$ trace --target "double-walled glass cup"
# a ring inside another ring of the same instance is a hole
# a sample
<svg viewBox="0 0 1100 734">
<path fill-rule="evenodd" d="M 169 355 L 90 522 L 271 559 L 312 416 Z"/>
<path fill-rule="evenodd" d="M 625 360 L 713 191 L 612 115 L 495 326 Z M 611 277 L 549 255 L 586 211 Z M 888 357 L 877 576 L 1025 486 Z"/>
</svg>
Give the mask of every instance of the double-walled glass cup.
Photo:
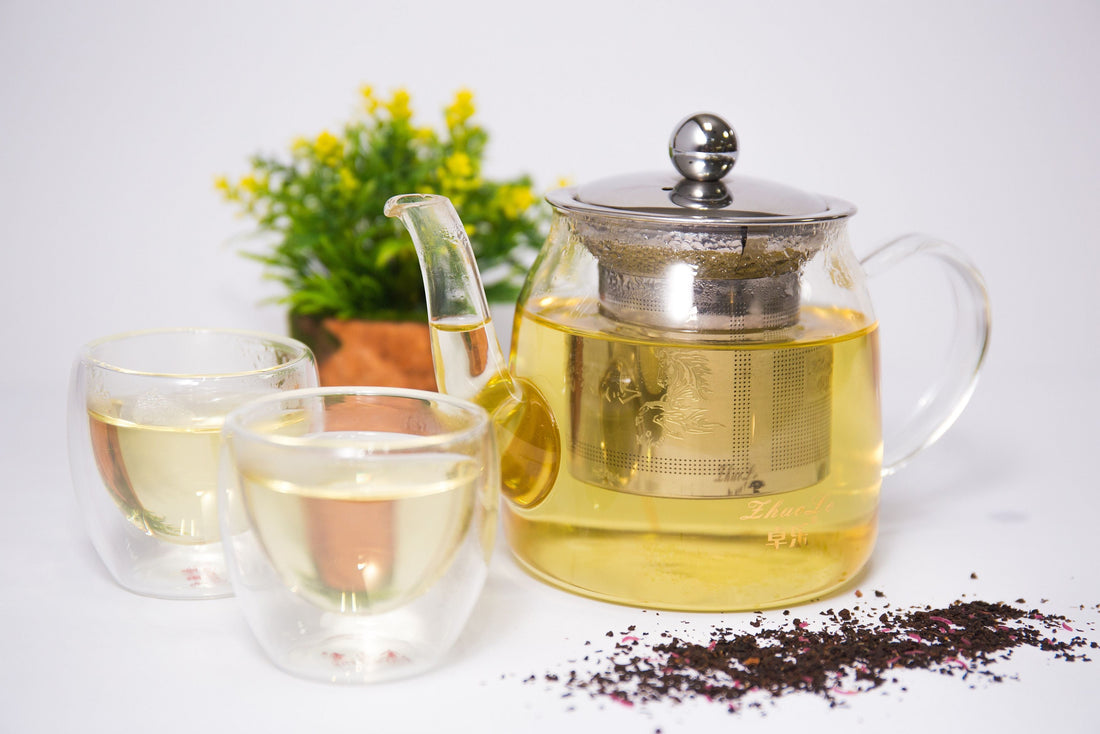
<svg viewBox="0 0 1100 734">
<path fill-rule="evenodd" d="M 110 573 L 122 586 L 137 593 L 164 598 L 204 598 L 230 595 L 216 508 L 220 431 L 229 410 L 266 393 L 317 386 L 318 378 L 313 356 L 305 345 L 291 339 L 244 331 L 193 329 L 170 329 L 128 333 L 97 340 L 81 348 L 73 366 L 69 405 L 69 454 L 74 487 L 91 540 Z"/>
<path fill-rule="evenodd" d="M 489 415 L 478 406 L 441 394 L 392 388 L 341 388 L 298 391 L 265 397 L 231 413 L 226 421 L 219 505 L 232 583 L 249 625 L 265 652 L 278 667 L 304 677 L 333 682 L 360 683 L 412 675 L 439 662 L 462 631 L 485 581 L 495 535 L 499 466 Z"/>
</svg>

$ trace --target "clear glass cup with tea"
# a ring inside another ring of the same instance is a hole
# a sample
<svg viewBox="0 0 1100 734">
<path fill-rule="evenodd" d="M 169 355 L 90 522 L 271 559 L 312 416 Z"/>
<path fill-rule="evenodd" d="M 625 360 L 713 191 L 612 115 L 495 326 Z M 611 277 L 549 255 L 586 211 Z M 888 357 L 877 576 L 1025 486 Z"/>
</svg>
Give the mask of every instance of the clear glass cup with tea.
<svg viewBox="0 0 1100 734">
<path fill-rule="evenodd" d="M 69 454 L 74 488 L 91 541 L 111 575 L 127 590 L 154 597 L 187 599 L 226 596 L 232 594 L 225 567 L 216 506 L 218 467 L 222 424 L 230 409 L 268 393 L 316 386 L 318 378 L 313 355 L 303 343 L 282 337 L 243 331 L 180 328 L 133 332 L 98 339 L 82 347 L 73 364 L 69 404 Z"/>
<path fill-rule="evenodd" d="M 486 578 L 497 522 L 499 463 L 491 421 L 482 407 L 438 393 L 392 388 L 339 387 L 297 391 L 264 397 L 232 412 L 226 420 L 219 507 L 231 578 L 243 612 L 262 649 L 279 668 L 302 677 L 337 683 L 364 683 L 408 676 L 440 663 L 464 628 Z"/>
</svg>

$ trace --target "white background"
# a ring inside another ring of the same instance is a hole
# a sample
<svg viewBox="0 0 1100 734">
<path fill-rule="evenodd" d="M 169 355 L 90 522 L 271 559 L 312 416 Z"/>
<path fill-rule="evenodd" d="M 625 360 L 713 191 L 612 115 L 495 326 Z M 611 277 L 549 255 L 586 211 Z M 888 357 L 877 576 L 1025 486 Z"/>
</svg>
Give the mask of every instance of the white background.
<svg viewBox="0 0 1100 734">
<path fill-rule="evenodd" d="M 967 413 L 945 439 L 884 485 L 880 546 L 860 585 L 885 590 L 896 604 L 948 603 L 963 593 L 991 600 L 1050 598 L 1044 608 L 1095 627 L 1100 590 L 1095 521 L 1098 515 L 1096 293 L 1100 188 L 1100 5 L 1095 2 L 621 2 L 279 2 L 0 2 L 0 335 L 8 346 L 1 376 L 4 532 L 0 534 L 0 732 L 88 730 L 439 731 L 699 731 L 745 727 L 771 731 L 959 729 L 994 722 L 1009 729 L 1095 730 L 1100 662 L 1068 664 L 1025 651 L 1003 668 L 1018 679 L 974 690 L 957 679 L 913 675 L 905 685 L 831 711 L 815 699 L 784 699 L 765 713 L 731 716 L 704 705 L 632 709 L 581 702 L 570 712 L 556 691 L 520 680 L 550 670 L 607 630 L 654 623 L 652 614 L 571 597 L 527 579 L 501 550 L 476 617 L 446 667 L 414 681 L 349 691 L 299 681 L 270 668 L 249 636 L 232 602 L 176 603 L 134 597 L 113 586 L 85 539 L 69 485 L 64 438 L 66 383 L 72 354 L 87 339 L 132 328 L 196 324 L 284 332 L 282 310 L 259 302 L 277 293 L 238 252 L 249 229 L 212 189 L 216 174 L 242 175 L 252 152 L 283 150 L 293 138 L 340 124 L 358 102 L 358 85 L 409 89 L 421 122 L 433 122 L 456 89 L 470 86 L 492 137 L 487 170 L 498 177 L 530 172 L 540 187 L 667 166 L 666 139 L 685 114 L 707 109 L 728 117 L 742 141 L 738 171 L 846 198 L 860 206 L 851 231 L 861 256 L 897 233 L 927 230 L 961 246 L 985 275 L 993 302 L 994 338 L 982 381 Z M 883 325 L 888 416 L 936 369 L 952 304 L 936 280 L 915 269 L 877 284 L 874 293 Z M 704 632 L 714 622 L 743 624 L 747 616 L 686 616 L 687 626 Z M 817 606 L 851 605 L 851 588 Z"/>
</svg>

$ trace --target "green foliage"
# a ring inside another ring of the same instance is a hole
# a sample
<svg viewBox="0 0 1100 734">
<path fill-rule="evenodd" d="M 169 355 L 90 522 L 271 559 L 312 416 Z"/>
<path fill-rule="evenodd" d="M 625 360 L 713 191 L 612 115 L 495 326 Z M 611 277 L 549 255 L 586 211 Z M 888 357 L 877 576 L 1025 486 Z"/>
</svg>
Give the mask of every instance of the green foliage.
<svg viewBox="0 0 1100 734">
<path fill-rule="evenodd" d="M 390 196 L 405 193 L 435 193 L 451 198 L 463 219 L 483 275 L 496 275 L 485 283 L 489 301 L 503 302 L 515 299 L 525 273 L 524 255 L 541 246 L 547 220 L 527 175 L 504 181 L 485 180 L 480 173 L 488 133 L 471 120 L 475 112 L 472 93 L 461 89 L 445 109 L 443 131 L 414 125 L 408 92 L 399 89 L 387 100 L 379 100 L 370 87 L 362 88 L 362 110 L 335 135 L 326 130 L 313 139 L 295 139 L 287 156 L 252 156 L 250 173 L 234 182 L 222 176 L 215 183 L 225 198 L 255 220 L 259 232 L 276 235 L 271 251 L 245 254 L 263 264 L 267 275 L 284 284 L 287 294 L 281 299 L 294 314 L 392 320 L 422 320 L 426 313 L 420 268 L 410 237 L 398 221 L 383 216 L 383 205 Z"/>
</svg>

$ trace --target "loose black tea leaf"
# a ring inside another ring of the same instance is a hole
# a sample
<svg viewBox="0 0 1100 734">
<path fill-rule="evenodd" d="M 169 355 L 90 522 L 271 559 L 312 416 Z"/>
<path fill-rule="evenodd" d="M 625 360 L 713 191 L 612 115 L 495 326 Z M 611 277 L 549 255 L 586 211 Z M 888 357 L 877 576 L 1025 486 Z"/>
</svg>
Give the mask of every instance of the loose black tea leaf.
<svg viewBox="0 0 1100 734">
<path fill-rule="evenodd" d="M 834 706 L 852 694 L 863 693 L 896 681 L 899 670 L 921 670 L 959 677 L 973 685 L 978 680 L 1001 682 L 1005 674 L 997 672 L 995 663 L 1008 658 L 1016 647 L 1036 648 L 1066 662 L 1090 661 L 1081 648 L 1097 649 L 1098 645 L 1081 636 L 1065 617 L 984 601 L 957 601 L 944 608 L 923 607 L 902 611 L 843 609 L 822 611 L 823 620 L 815 625 L 796 617 L 768 627 L 761 613 L 749 622 L 751 633 L 714 625 L 708 641 L 694 642 L 662 631 L 657 644 L 645 644 L 632 625 L 621 637 L 608 657 L 598 661 L 601 669 L 583 675 L 574 670 L 562 681 L 569 692 L 584 692 L 629 706 L 659 701 L 681 702 L 700 698 L 726 706 L 733 713 L 746 703 L 756 706 L 761 697 L 774 699 L 800 692 L 815 694 Z"/>
</svg>

